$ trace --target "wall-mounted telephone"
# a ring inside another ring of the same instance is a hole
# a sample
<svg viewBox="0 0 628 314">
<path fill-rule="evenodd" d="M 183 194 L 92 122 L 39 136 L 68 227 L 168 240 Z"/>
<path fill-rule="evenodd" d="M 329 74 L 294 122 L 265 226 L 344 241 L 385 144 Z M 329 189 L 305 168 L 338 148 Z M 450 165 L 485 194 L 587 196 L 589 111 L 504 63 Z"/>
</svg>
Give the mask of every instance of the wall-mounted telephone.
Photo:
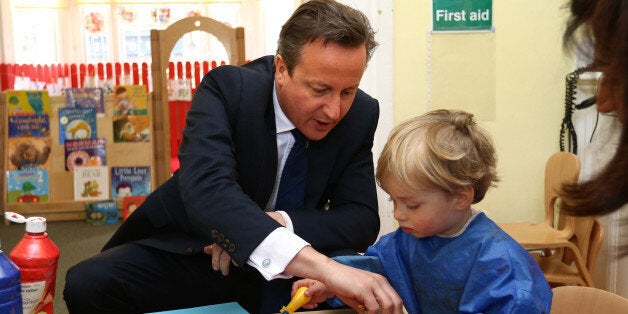
<svg viewBox="0 0 628 314">
<path fill-rule="evenodd" d="M 561 124 L 560 137 L 560 150 L 565 152 L 565 144 L 566 136 L 568 141 L 567 146 L 570 152 L 577 154 L 578 147 L 577 142 L 577 135 L 572 120 L 574 109 L 583 109 L 595 104 L 596 100 L 595 95 L 585 100 L 579 104 L 574 104 L 576 92 L 577 84 L 581 74 L 585 72 L 592 71 L 591 65 L 579 68 L 567 74 L 565 79 L 566 83 L 565 108 L 565 113 Z"/>
</svg>

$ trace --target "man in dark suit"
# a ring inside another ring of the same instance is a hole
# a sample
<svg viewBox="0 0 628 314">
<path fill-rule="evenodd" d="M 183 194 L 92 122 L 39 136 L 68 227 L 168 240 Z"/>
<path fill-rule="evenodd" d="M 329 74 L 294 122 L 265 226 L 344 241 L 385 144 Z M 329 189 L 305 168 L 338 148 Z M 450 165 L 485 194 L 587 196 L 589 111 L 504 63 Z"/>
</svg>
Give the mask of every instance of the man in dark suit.
<svg viewBox="0 0 628 314">
<path fill-rule="evenodd" d="M 401 300 L 383 277 L 336 263 L 327 256 L 353 254 L 363 251 L 376 239 L 379 228 L 372 150 L 379 111 L 377 101 L 357 88 L 376 44 L 368 21 L 362 13 L 335 1 L 315 0 L 301 5 L 281 29 L 277 55 L 260 58 L 241 67 L 223 66 L 209 72 L 198 87 L 187 118 L 179 153 L 181 168 L 166 182 L 155 190 L 121 226 L 98 255 L 78 264 L 68 271 L 64 297 L 71 313 L 139 313 L 237 301 L 251 313 L 273 313 L 289 302 L 292 276 L 313 278 L 324 282 L 351 307 L 400 314 Z M 307 173 L 298 202 L 294 207 L 280 204 L 280 179 L 290 152 L 297 144 L 298 132 L 306 138 Z"/>
</svg>

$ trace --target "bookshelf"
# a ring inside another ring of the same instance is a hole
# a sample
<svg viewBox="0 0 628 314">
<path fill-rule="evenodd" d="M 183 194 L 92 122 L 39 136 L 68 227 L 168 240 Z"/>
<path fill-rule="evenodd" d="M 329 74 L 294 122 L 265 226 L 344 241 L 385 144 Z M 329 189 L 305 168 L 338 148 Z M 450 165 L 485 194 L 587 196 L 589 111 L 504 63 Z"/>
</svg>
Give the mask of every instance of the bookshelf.
<svg viewBox="0 0 628 314">
<path fill-rule="evenodd" d="M 2 168 L 0 172 L 0 202 L 2 206 L 2 212 L 9 211 L 16 212 L 25 216 L 42 216 L 51 221 L 76 220 L 85 220 L 85 201 L 75 201 L 73 193 L 73 172 L 65 170 L 65 153 L 64 146 L 59 143 L 59 108 L 65 107 L 65 96 L 51 96 L 50 130 L 51 152 L 49 157 L 51 164 L 49 172 L 49 201 L 37 203 L 7 203 L 7 172 L 9 168 L 8 153 L 8 116 L 5 93 L 0 93 L 0 120 L 3 124 L 0 130 L 0 164 Z M 151 171 L 151 188 L 155 188 L 155 174 L 153 146 L 155 141 L 153 123 L 151 117 L 150 130 L 151 136 L 149 142 L 121 142 L 115 143 L 113 139 L 113 95 L 109 94 L 105 96 L 105 115 L 97 117 L 97 137 L 106 139 L 107 166 L 150 166 Z M 152 117 L 153 108 L 152 93 L 148 93 L 148 116 Z M 116 199 L 120 213 L 122 212 L 122 199 Z"/>
</svg>

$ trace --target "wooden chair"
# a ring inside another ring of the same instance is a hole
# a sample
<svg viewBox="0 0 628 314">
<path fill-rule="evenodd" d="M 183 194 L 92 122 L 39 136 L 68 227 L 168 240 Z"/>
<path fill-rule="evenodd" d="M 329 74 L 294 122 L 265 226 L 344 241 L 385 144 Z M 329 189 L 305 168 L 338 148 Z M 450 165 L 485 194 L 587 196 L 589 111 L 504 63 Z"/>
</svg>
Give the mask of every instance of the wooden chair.
<svg viewBox="0 0 628 314">
<path fill-rule="evenodd" d="M 544 211 L 545 215 L 543 223 L 535 224 L 530 222 L 516 223 L 507 223 L 502 225 L 511 228 L 523 227 L 528 228 L 532 225 L 536 225 L 540 230 L 546 227 L 556 228 L 555 219 L 556 215 L 555 206 L 558 199 L 558 190 L 559 192 L 563 183 L 577 183 L 580 170 L 580 161 L 577 156 L 569 152 L 562 151 L 552 154 L 546 163 L 545 170 L 545 182 Z"/>
<path fill-rule="evenodd" d="M 545 173 L 545 218 L 543 222 L 536 224 L 530 222 L 516 223 L 505 223 L 499 224 L 502 229 L 529 251 L 540 251 L 544 253 L 530 253 L 539 257 L 552 257 L 556 261 L 562 260 L 567 265 L 573 266 L 577 270 L 578 284 L 593 287 L 592 275 L 587 268 L 586 258 L 589 254 L 589 247 L 592 230 L 595 221 L 594 217 L 580 217 L 558 214 L 558 220 L 555 219 L 557 211 L 556 206 L 559 199 L 558 194 L 563 183 L 577 183 L 580 169 L 580 161 L 576 155 L 568 152 L 558 152 L 550 156 L 546 164 Z M 542 268 L 547 278 L 553 272 L 553 268 L 546 269 Z M 584 255 L 579 249 L 584 249 Z"/>
<path fill-rule="evenodd" d="M 613 293 L 603 290 L 591 287 L 569 286 L 563 286 L 552 289 L 553 293 L 552 303 L 551 307 L 550 314 L 581 314 L 598 313 L 611 314 L 628 313 L 628 299 Z"/>
<path fill-rule="evenodd" d="M 587 284 L 586 277 L 581 274 L 577 268 L 575 260 L 578 259 L 570 254 L 580 254 L 585 263 L 585 267 L 590 277 L 593 276 L 597 260 L 598 254 L 604 239 L 604 230 L 598 221 L 592 217 L 576 217 L 576 229 L 573 237 L 569 240 L 577 246 L 578 251 L 574 253 L 572 249 L 550 255 L 546 255 L 537 253 L 532 253 L 533 258 L 537 261 L 543 271 L 546 278 L 550 284 L 557 285 L 569 285 L 592 286 L 592 284 Z"/>
<path fill-rule="evenodd" d="M 578 157 L 571 153 L 562 151 L 553 154 L 548 160 L 546 164 L 545 171 L 544 221 L 537 224 L 531 222 L 511 223 L 500 223 L 499 226 L 527 249 L 530 248 L 534 250 L 533 243 L 544 243 L 545 239 L 557 237 L 564 238 L 570 238 L 573 234 L 575 223 L 574 219 L 566 219 L 564 228 L 557 230 L 555 222 L 556 210 L 556 203 L 558 199 L 558 193 L 563 183 L 576 183 L 580 172 L 580 161 Z"/>
</svg>

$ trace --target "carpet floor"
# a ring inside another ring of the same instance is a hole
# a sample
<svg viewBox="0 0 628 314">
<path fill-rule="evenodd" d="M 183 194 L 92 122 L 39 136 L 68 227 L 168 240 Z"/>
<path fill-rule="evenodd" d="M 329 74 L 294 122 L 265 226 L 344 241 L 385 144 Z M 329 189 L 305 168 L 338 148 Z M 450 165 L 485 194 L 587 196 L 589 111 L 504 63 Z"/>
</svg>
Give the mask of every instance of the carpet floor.
<svg viewBox="0 0 628 314">
<path fill-rule="evenodd" d="M 120 224 L 106 225 L 90 225 L 83 221 L 70 221 L 66 222 L 48 222 L 47 227 L 47 232 L 52 240 L 60 248 L 60 256 L 58 265 L 56 282 L 55 286 L 54 309 L 55 314 L 69 314 L 62 295 L 65 281 L 66 272 L 69 268 L 81 261 L 98 253 L 102 247 L 111 236 Z M 1 249 L 7 257 L 12 250 L 22 237 L 25 231 L 25 225 L 12 223 L 9 225 L 2 223 L 0 226 L 0 233 Z"/>
</svg>

